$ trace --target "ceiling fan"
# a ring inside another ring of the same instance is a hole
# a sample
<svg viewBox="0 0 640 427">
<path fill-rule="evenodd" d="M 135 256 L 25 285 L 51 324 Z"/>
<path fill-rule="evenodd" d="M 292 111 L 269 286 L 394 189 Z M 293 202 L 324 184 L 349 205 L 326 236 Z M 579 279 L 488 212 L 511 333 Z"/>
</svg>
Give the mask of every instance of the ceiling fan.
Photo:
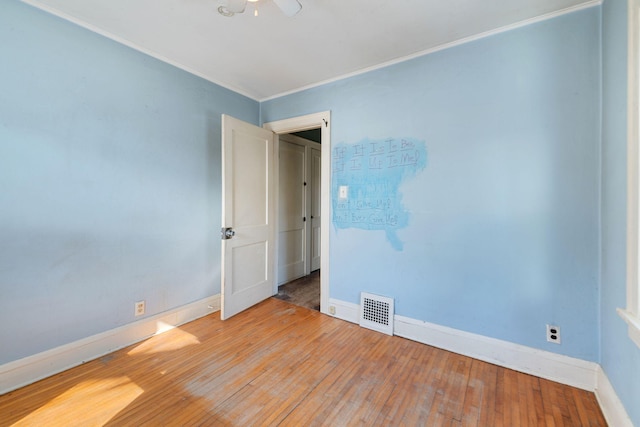
<svg viewBox="0 0 640 427">
<path fill-rule="evenodd" d="M 244 13 L 247 3 L 247 2 L 256 3 L 260 0 L 219 0 L 218 12 L 223 15 L 229 17 L 237 13 Z M 276 4 L 286 16 L 291 17 L 298 13 L 302 7 L 298 0 L 273 0 Z M 257 16 L 257 7 L 254 11 L 254 15 Z"/>
</svg>

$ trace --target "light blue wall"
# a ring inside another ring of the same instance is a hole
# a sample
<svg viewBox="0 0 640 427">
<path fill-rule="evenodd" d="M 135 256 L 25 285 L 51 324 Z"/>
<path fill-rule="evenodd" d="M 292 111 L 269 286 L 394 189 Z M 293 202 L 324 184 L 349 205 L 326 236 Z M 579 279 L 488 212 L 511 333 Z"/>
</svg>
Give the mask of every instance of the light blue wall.
<svg viewBox="0 0 640 427">
<path fill-rule="evenodd" d="M 3 1 L 0 7 L 0 326 L 0 364 L 132 322 L 135 301 L 145 299 L 148 316 L 220 293 L 220 275 L 220 113 L 226 113 L 255 124 L 260 116 L 258 103 L 16 1 Z"/>
<path fill-rule="evenodd" d="M 344 229 L 331 226 L 331 297 L 358 304 L 360 290 L 394 297 L 398 314 L 592 361 L 599 359 L 598 338 L 599 277 L 600 7 L 593 7 L 340 81 L 261 103 L 262 122 L 326 110 L 332 111 L 332 144 L 353 144 L 365 139 L 410 138 L 426 141 L 426 169 L 401 184 L 402 204 L 409 213 L 409 225 L 396 231 L 403 248 L 397 251 L 383 230 Z M 545 326 L 548 322 L 562 327 L 562 345 L 546 343 Z"/>
<path fill-rule="evenodd" d="M 640 350 L 628 337 L 626 323 L 616 314 L 616 308 L 626 308 L 626 208 L 627 90 L 627 2 L 623 0 L 605 0 L 603 7 L 603 122 L 602 145 L 602 266 L 601 287 L 601 365 L 615 389 L 635 425 L 640 427 Z"/>
<path fill-rule="evenodd" d="M 134 300 L 146 299 L 148 316 L 219 293 L 220 159 L 220 113 L 227 113 L 251 123 L 264 122 L 332 109 L 332 142 L 350 144 L 369 139 L 406 138 L 425 141 L 427 161 L 423 171 L 405 180 L 398 189 L 410 223 L 396 232 L 402 248 L 390 244 L 386 231 L 331 228 L 331 297 L 357 303 L 361 289 L 395 297 L 399 314 L 601 363 L 636 425 L 640 425 L 640 410 L 635 403 L 640 392 L 640 352 L 628 339 L 624 322 L 614 312 L 624 305 L 626 118 L 626 1 L 605 0 L 604 5 L 511 31 L 366 74 L 259 104 L 18 2 L 3 2 L 0 8 L 0 277 L 0 358 L 1 364 L 132 322 Z M 562 326 L 563 344 L 558 347 L 543 341 L 546 322 Z M 600 144 L 600 12 L 602 16 L 602 148 Z M 602 267 L 600 272 L 598 238 L 602 238 Z M 599 237 L 599 210 L 603 228 Z"/>
</svg>

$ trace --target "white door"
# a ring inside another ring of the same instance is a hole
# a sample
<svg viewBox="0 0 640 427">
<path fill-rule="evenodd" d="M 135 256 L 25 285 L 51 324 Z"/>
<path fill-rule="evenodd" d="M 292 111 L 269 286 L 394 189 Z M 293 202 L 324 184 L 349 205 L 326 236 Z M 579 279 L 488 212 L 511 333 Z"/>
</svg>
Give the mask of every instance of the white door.
<svg viewBox="0 0 640 427">
<path fill-rule="evenodd" d="M 221 283 L 221 319 L 226 319 L 273 295 L 274 291 L 275 193 L 274 136 L 272 132 L 241 121 L 229 116 L 222 115 L 222 215 L 223 237 L 225 228 L 229 238 L 222 240 Z"/>
<path fill-rule="evenodd" d="M 279 139 L 279 156 L 278 229 L 278 285 L 304 276 L 307 272 L 307 236 L 305 227 L 306 195 L 305 181 L 306 173 L 306 147 Z"/>
<path fill-rule="evenodd" d="M 321 151 L 316 149 L 310 149 L 310 197 L 311 201 L 309 210 L 310 214 L 310 226 L 311 230 L 310 235 L 310 271 L 314 271 L 320 268 L 321 262 L 321 172 Z"/>
</svg>

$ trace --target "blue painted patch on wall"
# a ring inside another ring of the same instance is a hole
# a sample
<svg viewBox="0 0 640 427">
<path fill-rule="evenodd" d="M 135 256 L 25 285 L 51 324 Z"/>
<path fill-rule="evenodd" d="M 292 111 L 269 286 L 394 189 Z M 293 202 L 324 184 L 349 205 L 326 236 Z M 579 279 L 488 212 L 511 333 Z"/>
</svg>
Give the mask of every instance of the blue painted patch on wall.
<svg viewBox="0 0 640 427">
<path fill-rule="evenodd" d="M 401 251 L 404 243 L 397 237 L 396 230 L 407 227 L 409 220 L 409 211 L 403 206 L 400 185 L 406 180 L 415 176 L 427 166 L 427 153 L 425 141 L 413 138 L 389 138 L 382 140 L 374 140 L 366 138 L 355 144 L 339 143 L 332 149 L 332 192 L 333 224 L 338 229 L 355 228 L 367 230 L 385 230 L 387 239 L 395 250 Z"/>
</svg>

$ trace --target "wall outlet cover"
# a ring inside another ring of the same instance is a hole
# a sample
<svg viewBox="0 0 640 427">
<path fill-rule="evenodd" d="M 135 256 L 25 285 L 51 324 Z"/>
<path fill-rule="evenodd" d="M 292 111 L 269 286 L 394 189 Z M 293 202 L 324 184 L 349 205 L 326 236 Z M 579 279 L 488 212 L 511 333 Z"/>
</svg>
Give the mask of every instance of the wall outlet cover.
<svg viewBox="0 0 640 427">
<path fill-rule="evenodd" d="M 143 300 L 144 301 L 139 301 L 135 302 L 135 316 L 140 316 L 144 314 L 145 312 L 145 301 Z"/>
<path fill-rule="evenodd" d="M 550 342 L 557 344 L 561 344 L 561 340 L 560 329 L 559 327 L 555 325 L 551 325 L 547 324 L 547 341 Z"/>
</svg>

